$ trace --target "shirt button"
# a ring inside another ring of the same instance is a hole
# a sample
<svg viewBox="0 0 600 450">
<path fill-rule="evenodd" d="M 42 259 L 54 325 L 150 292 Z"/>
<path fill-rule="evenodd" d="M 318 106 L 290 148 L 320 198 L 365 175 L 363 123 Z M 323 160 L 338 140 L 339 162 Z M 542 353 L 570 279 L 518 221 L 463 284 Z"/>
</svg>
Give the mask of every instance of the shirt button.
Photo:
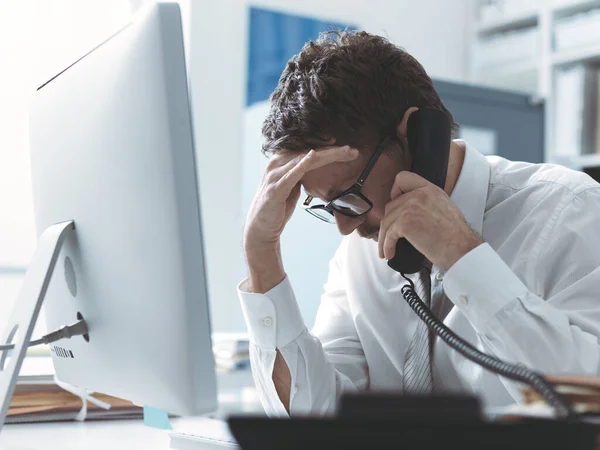
<svg viewBox="0 0 600 450">
<path fill-rule="evenodd" d="M 461 295 L 459 298 L 460 303 L 464 305 L 467 305 L 468 303 L 468 297 L 465 295 Z"/>
<path fill-rule="evenodd" d="M 271 317 L 266 317 L 262 319 L 262 324 L 266 327 L 270 327 L 272 325 L 273 321 Z"/>
<path fill-rule="evenodd" d="M 441 272 L 437 272 L 435 276 L 435 280 L 438 282 L 442 282 L 444 277 L 444 274 Z"/>
</svg>

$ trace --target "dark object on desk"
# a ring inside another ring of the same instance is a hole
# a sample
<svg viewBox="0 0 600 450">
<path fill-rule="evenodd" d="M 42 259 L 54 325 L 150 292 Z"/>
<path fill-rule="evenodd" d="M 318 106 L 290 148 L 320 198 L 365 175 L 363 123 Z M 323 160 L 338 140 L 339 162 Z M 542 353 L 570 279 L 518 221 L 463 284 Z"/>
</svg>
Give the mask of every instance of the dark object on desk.
<svg viewBox="0 0 600 450">
<path fill-rule="evenodd" d="M 232 415 L 227 420 L 232 434 L 243 450 L 305 450 L 401 448 L 406 449 L 418 448 L 419 450 L 447 448 L 474 449 L 509 449 L 514 450 L 538 448 L 546 450 L 593 450 L 598 428 L 589 424 L 571 423 L 556 420 L 527 418 L 517 421 L 487 421 L 482 418 L 477 401 L 470 397 L 432 396 L 428 398 L 377 394 L 355 394 L 340 399 L 339 414 L 335 417 L 318 418 L 314 417 L 272 418 Z M 411 415 L 410 407 L 415 407 Z"/>
<path fill-rule="evenodd" d="M 340 399 L 337 417 L 345 419 L 362 419 L 407 421 L 477 422 L 483 422 L 482 408 L 479 399 L 474 396 L 459 395 L 421 396 L 416 395 L 410 396 L 401 395 L 391 392 L 378 392 L 369 394 L 351 393 L 343 395 Z"/>
</svg>

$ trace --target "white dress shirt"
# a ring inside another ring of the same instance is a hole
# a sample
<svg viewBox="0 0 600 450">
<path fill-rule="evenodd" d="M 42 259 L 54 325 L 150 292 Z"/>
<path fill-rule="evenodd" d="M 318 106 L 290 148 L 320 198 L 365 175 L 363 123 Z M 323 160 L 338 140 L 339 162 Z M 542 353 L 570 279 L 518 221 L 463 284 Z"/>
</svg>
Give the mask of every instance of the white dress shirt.
<svg viewBox="0 0 600 450">
<path fill-rule="evenodd" d="M 466 143 L 466 153 L 462 170 L 451 197 L 473 229 L 483 237 L 484 243 L 465 255 L 445 273 L 433 266 L 431 284 L 442 283 L 445 296 L 431 308 L 447 326 L 480 350 L 508 362 L 521 363 L 541 373 L 598 374 L 600 358 L 600 185 L 583 173 L 555 165 L 514 162 L 495 156 L 484 156 Z M 288 415 L 275 389 L 272 374 L 277 348 L 290 368 L 292 381 L 290 413 L 326 415 L 335 412 L 340 393 L 345 390 L 401 390 L 405 355 L 419 319 L 402 297 L 401 290 L 406 281 L 378 257 L 378 243 L 352 234 L 344 238 L 330 264 L 330 270 L 313 328 L 309 332 L 303 321 L 291 286 L 287 278 L 265 294 L 248 293 L 245 280 L 237 287 L 251 340 L 250 357 L 254 380 L 267 415 Z M 434 392 L 459 392 L 477 395 L 485 406 L 502 406 L 520 400 L 520 386 L 469 361 L 436 337 L 434 345 L 433 370 Z"/>
</svg>

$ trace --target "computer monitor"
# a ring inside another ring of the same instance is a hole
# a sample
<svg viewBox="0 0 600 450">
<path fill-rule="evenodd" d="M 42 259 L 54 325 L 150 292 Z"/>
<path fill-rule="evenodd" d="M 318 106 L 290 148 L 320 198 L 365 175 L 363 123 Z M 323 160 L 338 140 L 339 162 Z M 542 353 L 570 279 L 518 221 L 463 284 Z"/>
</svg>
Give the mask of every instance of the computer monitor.
<svg viewBox="0 0 600 450">
<path fill-rule="evenodd" d="M 55 223 L 73 221 L 75 229 L 64 241 L 43 303 L 48 332 L 76 321 L 79 313 L 88 323 L 89 341 L 80 336 L 50 344 L 57 378 L 74 385 L 162 409 L 177 415 L 198 415 L 217 410 L 215 365 L 212 350 L 199 199 L 180 10 L 176 3 L 157 3 L 139 13 L 128 25 L 38 88 L 30 112 L 30 146 L 35 219 L 38 236 Z"/>
</svg>

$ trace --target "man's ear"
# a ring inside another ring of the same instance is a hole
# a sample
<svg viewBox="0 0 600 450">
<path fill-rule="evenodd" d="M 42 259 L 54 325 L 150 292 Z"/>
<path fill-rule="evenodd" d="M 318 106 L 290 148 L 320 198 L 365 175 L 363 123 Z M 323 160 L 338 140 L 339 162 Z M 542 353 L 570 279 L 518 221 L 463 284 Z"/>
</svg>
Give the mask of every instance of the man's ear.
<svg viewBox="0 0 600 450">
<path fill-rule="evenodd" d="M 409 107 L 406 112 L 405 112 L 401 122 L 397 125 L 396 129 L 396 133 L 398 138 L 406 138 L 407 136 L 407 125 L 408 119 L 412 113 L 418 110 L 420 108 L 414 107 Z"/>
</svg>

